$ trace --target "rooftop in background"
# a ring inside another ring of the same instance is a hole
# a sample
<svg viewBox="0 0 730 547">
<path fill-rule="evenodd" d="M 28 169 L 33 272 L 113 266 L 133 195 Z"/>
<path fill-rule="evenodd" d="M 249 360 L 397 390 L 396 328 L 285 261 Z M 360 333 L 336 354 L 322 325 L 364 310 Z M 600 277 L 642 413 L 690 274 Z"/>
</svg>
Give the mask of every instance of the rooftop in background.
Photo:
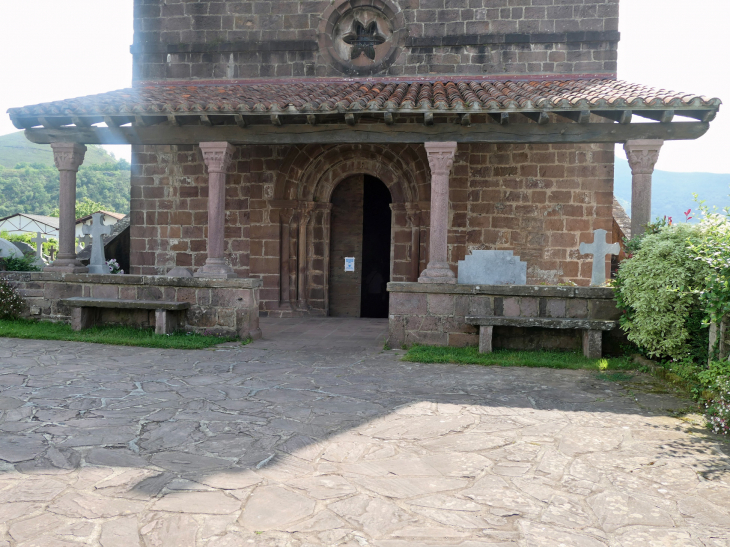
<svg viewBox="0 0 730 547">
<path fill-rule="evenodd" d="M 106 216 L 114 218 L 118 221 L 125 217 L 125 214 L 101 210 L 94 213 L 76 219 L 76 223 L 84 223 L 88 221 L 92 220 L 93 214 L 100 213 Z"/>
</svg>

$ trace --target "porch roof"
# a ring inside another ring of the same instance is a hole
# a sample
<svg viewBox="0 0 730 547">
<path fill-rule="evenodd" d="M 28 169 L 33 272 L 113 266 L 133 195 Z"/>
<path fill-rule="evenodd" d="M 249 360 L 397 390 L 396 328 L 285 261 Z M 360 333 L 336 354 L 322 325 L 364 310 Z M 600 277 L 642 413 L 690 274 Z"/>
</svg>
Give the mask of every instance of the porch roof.
<svg viewBox="0 0 730 547">
<path fill-rule="evenodd" d="M 453 140 L 465 142 L 617 142 L 638 138 L 688 139 L 703 135 L 722 104 L 719 99 L 658 89 L 611 79 L 567 79 L 526 81 L 467 80 L 400 81 L 340 81 L 226 84 L 185 82 L 174 85 L 163 84 L 118 90 L 102 94 L 11 109 L 7 111 L 16 127 L 28 130 L 27 137 L 34 142 L 70 141 L 87 143 L 182 144 L 221 140 L 237 143 L 342 142 L 421 142 L 433 140 Z M 661 124 L 631 124 L 634 115 Z M 677 115 L 696 122 L 671 123 Z"/>
</svg>

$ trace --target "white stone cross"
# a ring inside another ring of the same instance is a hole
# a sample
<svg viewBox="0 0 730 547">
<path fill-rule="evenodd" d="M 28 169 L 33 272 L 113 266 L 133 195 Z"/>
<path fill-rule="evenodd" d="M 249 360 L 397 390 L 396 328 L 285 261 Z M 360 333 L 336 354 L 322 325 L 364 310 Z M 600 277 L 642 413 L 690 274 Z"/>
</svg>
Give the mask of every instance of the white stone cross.
<svg viewBox="0 0 730 547">
<path fill-rule="evenodd" d="M 109 235 L 111 232 L 111 226 L 105 226 L 102 217 L 103 213 L 94 213 L 92 216 L 92 226 L 83 225 L 82 230 L 85 235 L 91 235 L 92 239 L 92 249 L 90 261 L 88 269 L 89 273 L 96 274 L 108 274 L 110 271 L 105 259 L 103 235 Z"/>
<path fill-rule="evenodd" d="M 605 260 L 607 255 L 617 255 L 620 251 L 620 247 L 618 243 L 610 244 L 606 242 L 607 231 L 602 229 L 598 229 L 594 231 L 594 241 L 592 244 L 580 243 L 579 250 L 581 254 L 589 254 L 593 255 L 591 286 L 601 286 L 606 282 L 605 267 Z"/>
<path fill-rule="evenodd" d="M 42 232 L 37 232 L 37 237 L 30 240 L 36 244 L 36 258 L 42 260 L 43 243 L 48 242 L 48 239 L 44 238 Z"/>
</svg>

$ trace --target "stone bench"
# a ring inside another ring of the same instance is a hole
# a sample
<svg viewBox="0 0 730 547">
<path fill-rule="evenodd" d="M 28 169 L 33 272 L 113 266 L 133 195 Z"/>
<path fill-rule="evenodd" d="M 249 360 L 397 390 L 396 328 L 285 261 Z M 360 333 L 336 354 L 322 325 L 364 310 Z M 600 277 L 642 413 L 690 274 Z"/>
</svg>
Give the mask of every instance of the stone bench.
<svg viewBox="0 0 730 547">
<path fill-rule="evenodd" d="M 594 359 L 602 357 L 602 332 L 612 330 L 618 325 L 618 321 L 563 318 L 484 317 L 469 316 L 465 318 L 467 324 L 479 326 L 479 353 L 491 353 L 493 346 L 493 326 L 503 326 L 528 328 L 533 327 L 560 329 L 575 329 L 583 331 L 582 340 L 582 347 L 585 357 Z"/>
<path fill-rule="evenodd" d="M 80 331 L 101 323 L 101 310 L 106 309 L 147 310 L 155 310 L 155 334 L 171 334 L 185 325 L 185 310 L 190 308 L 190 302 L 109 299 L 101 298 L 75 297 L 60 300 L 60 303 L 72 308 L 71 318 L 73 330 Z"/>
</svg>

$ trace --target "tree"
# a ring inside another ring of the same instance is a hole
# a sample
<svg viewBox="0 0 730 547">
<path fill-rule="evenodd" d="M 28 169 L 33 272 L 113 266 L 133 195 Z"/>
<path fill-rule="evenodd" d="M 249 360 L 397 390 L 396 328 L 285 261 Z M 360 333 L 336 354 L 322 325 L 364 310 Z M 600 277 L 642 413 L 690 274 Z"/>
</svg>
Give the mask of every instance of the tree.
<svg viewBox="0 0 730 547">
<path fill-rule="evenodd" d="M 111 207 L 102 203 L 94 201 L 86 197 L 76 201 L 76 219 L 81 218 L 102 210 L 113 212 Z M 51 212 L 51 216 L 59 217 L 59 209 L 56 208 Z"/>
</svg>

